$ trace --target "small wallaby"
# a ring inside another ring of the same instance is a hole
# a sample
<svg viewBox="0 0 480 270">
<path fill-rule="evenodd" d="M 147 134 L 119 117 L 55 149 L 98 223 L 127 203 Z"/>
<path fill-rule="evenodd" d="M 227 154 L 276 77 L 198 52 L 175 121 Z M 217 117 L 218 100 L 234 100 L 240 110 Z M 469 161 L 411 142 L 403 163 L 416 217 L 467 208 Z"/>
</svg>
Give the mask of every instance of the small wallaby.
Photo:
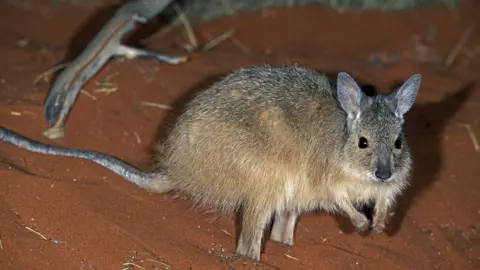
<svg viewBox="0 0 480 270">
<path fill-rule="evenodd" d="M 370 97 L 364 94 L 354 79 L 344 71 L 338 74 L 336 87 L 324 76 L 308 68 L 295 66 L 277 68 L 263 66 L 237 70 L 198 94 L 187 105 L 165 142 L 159 147 L 158 166 L 153 172 L 143 172 L 117 159 L 97 152 L 71 149 L 47 145 L 32 141 L 6 129 L 0 131 L 0 140 L 34 152 L 81 158 L 95 162 L 113 171 L 139 186 L 155 192 L 175 191 L 190 198 L 195 203 L 230 213 L 242 209 L 242 227 L 236 249 L 237 253 L 259 261 L 264 229 L 274 219 L 270 239 L 293 246 L 295 225 L 302 213 L 320 209 L 329 212 L 343 212 L 361 232 L 370 228 L 377 233 L 384 231 L 387 212 L 399 194 L 407 187 L 412 163 L 404 132 L 404 115 L 413 105 L 420 85 L 421 75 L 413 75 L 392 94 Z M 372 224 L 356 207 L 375 201 Z"/>
</svg>

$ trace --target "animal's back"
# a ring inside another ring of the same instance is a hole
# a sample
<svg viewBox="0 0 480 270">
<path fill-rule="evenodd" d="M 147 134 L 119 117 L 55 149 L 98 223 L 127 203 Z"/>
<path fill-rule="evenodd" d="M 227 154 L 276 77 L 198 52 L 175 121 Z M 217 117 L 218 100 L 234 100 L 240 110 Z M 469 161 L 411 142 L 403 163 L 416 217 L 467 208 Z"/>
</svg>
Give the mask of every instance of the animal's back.
<svg viewBox="0 0 480 270">
<path fill-rule="evenodd" d="M 296 189 L 309 189 L 306 179 L 308 166 L 311 155 L 319 152 L 332 153 L 330 158 L 334 159 L 337 143 L 317 141 L 316 138 L 331 138 L 337 141 L 343 127 L 344 115 L 336 101 L 335 94 L 327 78 L 309 69 L 298 67 L 287 67 L 279 68 L 260 67 L 238 70 L 200 94 L 189 103 L 163 148 L 165 156 L 164 164 L 175 189 L 191 197 L 201 204 L 211 206 L 227 212 L 235 210 L 243 201 L 261 205 L 272 204 L 284 204 L 295 197 Z"/>
</svg>

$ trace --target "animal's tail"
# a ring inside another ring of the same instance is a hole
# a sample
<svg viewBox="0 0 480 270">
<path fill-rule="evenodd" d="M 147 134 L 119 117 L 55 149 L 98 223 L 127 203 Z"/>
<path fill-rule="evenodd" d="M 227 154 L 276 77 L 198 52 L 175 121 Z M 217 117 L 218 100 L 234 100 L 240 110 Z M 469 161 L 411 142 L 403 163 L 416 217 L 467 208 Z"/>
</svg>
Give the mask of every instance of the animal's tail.
<svg viewBox="0 0 480 270">
<path fill-rule="evenodd" d="M 33 152 L 51 155 L 74 157 L 88 160 L 96 163 L 110 170 L 123 177 L 127 180 L 143 188 L 151 188 L 154 178 L 156 174 L 152 173 L 143 172 L 117 158 L 108 155 L 93 151 L 76 149 L 71 149 L 57 146 L 49 145 L 34 141 L 24 137 L 10 130 L 0 127 L 0 140 L 10 144 Z"/>
</svg>

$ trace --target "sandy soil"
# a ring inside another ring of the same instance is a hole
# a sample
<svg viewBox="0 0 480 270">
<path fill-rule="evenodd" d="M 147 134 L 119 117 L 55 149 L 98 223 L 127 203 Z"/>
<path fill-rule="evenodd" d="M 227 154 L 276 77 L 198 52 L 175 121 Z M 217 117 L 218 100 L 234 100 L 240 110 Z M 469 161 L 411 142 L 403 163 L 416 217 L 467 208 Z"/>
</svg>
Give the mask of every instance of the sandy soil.
<svg viewBox="0 0 480 270">
<path fill-rule="evenodd" d="M 190 53 L 191 60 L 187 64 L 172 66 L 143 60 L 111 61 L 84 89 L 88 94 L 81 94 L 68 121 L 66 136 L 59 144 L 64 146 L 93 149 L 120 157 L 142 168 L 150 166 L 151 148 L 170 119 L 170 111 L 140 105 L 142 101 L 168 104 L 178 109 L 185 94 L 199 90 L 234 68 L 263 64 L 302 64 L 330 73 L 348 71 L 365 84 L 371 84 L 380 92 L 387 92 L 414 73 L 422 73 L 423 79 L 417 103 L 408 116 L 407 132 L 415 160 L 412 186 L 399 202 L 399 207 L 386 235 L 364 236 L 355 233 L 347 219 L 318 213 L 304 216 L 297 227 L 295 247 L 287 247 L 268 241 L 260 264 L 234 256 L 235 236 L 234 217 L 192 208 L 191 202 L 175 199 L 169 195 L 149 194 L 97 165 L 85 161 L 34 154 L 0 143 L 0 269 L 121 269 L 125 263 L 133 263 L 145 269 L 457 269 L 480 268 L 480 181 L 480 150 L 472 137 L 479 133 L 480 93 L 478 84 L 480 67 L 480 25 L 471 35 L 449 68 L 445 68 L 445 60 L 465 32 L 480 17 L 480 4 L 468 0 L 456 11 L 439 8 L 388 14 L 374 12 L 342 14 L 320 7 L 281 9 L 223 19 L 204 24 L 194 29 L 201 43 L 234 28 L 234 41 L 228 40 L 209 51 Z M 34 83 L 36 76 L 78 51 L 98 29 L 91 26 L 96 17 L 93 10 L 64 7 L 54 14 L 0 4 L 0 124 L 37 140 L 49 142 L 41 133 L 47 126 L 43 116 L 43 106 L 50 84 L 44 80 Z M 147 41 L 148 48 L 175 54 L 185 54 L 180 44 L 187 42 L 180 27 L 163 36 L 157 35 Z M 390 53 L 401 57 L 399 62 L 381 66 L 373 65 L 370 55 L 386 60 Z M 106 80 L 117 90 L 111 93 L 99 92 Z"/>
</svg>

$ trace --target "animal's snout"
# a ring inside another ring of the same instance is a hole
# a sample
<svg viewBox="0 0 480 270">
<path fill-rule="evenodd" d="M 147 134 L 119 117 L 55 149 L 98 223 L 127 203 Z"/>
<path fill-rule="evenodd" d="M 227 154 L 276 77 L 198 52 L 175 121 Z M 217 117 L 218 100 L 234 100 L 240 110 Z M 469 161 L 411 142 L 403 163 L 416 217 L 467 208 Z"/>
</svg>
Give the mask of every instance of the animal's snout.
<svg viewBox="0 0 480 270">
<path fill-rule="evenodd" d="M 391 171 L 389 167 L 384 165 L 379 165 L 381 166 L 378 166 L 375 172 L 375 176 L 380 180 L 383 182 L 384 181 L 388 180 L 392 175 Z"/>
</svg>

